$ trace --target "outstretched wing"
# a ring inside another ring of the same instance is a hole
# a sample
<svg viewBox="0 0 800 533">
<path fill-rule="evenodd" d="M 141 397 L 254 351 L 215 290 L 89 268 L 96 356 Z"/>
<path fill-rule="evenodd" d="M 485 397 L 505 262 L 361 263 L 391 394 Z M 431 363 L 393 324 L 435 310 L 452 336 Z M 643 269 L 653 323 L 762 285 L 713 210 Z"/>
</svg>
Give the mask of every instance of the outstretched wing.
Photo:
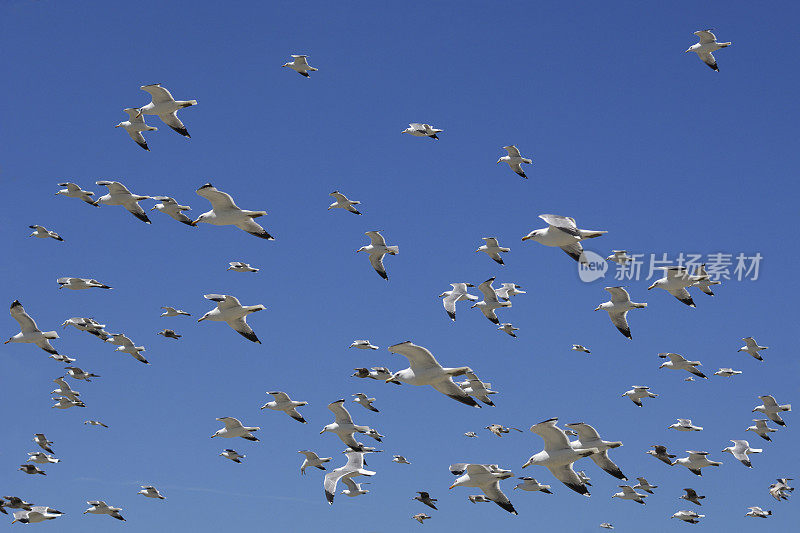
<svg viewBox="0 0 800 533">
<path fill-rule="evenodd" d="M 579 237 L 580 233 L 573 218 L 549 214 L 541 214 L 539 217 L 551 226 L 555 227 L 560 230 L 573 236 Z"/>
<path fill-rule="evenodd" d="M 151 94 L 153 103 L 157 104 L 175 101 L 171 94 L 167 89 L 160 86 L 160 84 L 151 84 L 149 85 L 144 85 L 139 88 Z"/>
<path fill-rule="evenodd" d="M 389 352 L 400 354 L 404 356 L 409 360 L 410 368 L 416 373 L 420 373 L 432 368 L 442 368 L 431 352 L 422 346 L 418 346 L 409 341 L 404 342 L 388 347 Z"/>
<path fill-rule="evenodd" d="M 372 246 L 386 246 L 386 242 L 383 236 L 377 231 L 369 231 L 365 233 L 370 238 Z"/>
<path fill-rule="evenodd" d="M 217 190 L 214 186 L 209 183 L 207 183 L 196 190 L 197 194 L 207 199 L 211 203 L 212 207 L 215 211 L 234 210 L 240 210 L 230 195 L 224 192 Z"/>
<path fill-rule="evenodd" d="M 503 147 L 507 152 L 510 157 L 515 158 L 521 157 L 521 153 L 515 145 L 511 145 Z"/>
<path fill-rule="evenodd" d="M 10 315 L 20 324 L 21 330 L 24 333 L 38 331 L 38 328 L 35 322 L 25 311 L 21 303 L 17 299 L 10 305 Z"/>
<path fill-rule="evenodd" d="M 234 330 L 244 337 L 253 342 L 261 344 L 261 342 L 256 335 L 253 330 L 246 322 L 245 316 L 228 322 L 228 323 Z"/>
<path fill-rule="evenodd" d="M 330 411 L 334 413 L 336 423 L 342 425 L 353 425 L 353 421 L 351 415 L 343 405 L 345 400 L 342 399 L 331 403 L 327 406 Z"/>
</svg>

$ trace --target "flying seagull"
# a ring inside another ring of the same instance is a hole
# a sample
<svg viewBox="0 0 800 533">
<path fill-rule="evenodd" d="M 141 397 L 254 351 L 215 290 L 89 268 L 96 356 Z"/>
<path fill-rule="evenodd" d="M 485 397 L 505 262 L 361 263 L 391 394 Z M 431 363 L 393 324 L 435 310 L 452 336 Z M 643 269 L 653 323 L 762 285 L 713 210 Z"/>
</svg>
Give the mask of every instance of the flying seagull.
<svg viewBox="0 0 800 533">
<path fill-rule="evenodd" d="M 159 316 L 164 317 L 172 317 L 184 315 L 187 316 L 191 316 L 191 314 L 182 310 L 179 310 L 168 306 L 160 307 L 166 311 Z"/>
<path fill-rule="evenodd" d="M 703 505 L 698 501 L 707 497 L 698 495 L 694 489 L 690 488 L 686 488 L 682 490 L 684 490 L 686 494 L 680 496 L 679 499 L 683 499 L 690 502 L 694 503 L 699 506 Z"/>
<path fill-rule="evenodd" d="M 498 159 L 497 163 L 506 162 L 513 171 L 518 175 L 526 179 L 528 179 L 520 164 L 531 164 L 533 160 L 522 157 L 518 147 L 512 145 L 502 147 L 507 151 L 508 155 L 502 157 Z"/>
<path fill-rule="evenodd" d="M 323 427 L 319 434 L 330 432 L 334 433 L 339 437 L 341 441 L 351 449 L 360 451 L 364 449 L 364 445 L 356 441 L 354 437 L 355 432 L 365 433 L 371 429 L 367 426 L 361 426 L 354 423 L 351 415 L 344 406 L 345 399 L 341 399 L 330 403 L 327 407 L 335 416 L 335 422 Z"/>
<path fill-rule="evenodd" d="M 422 491 L 417 491 L 418 496 L 414 497 L 413 499 L 421 502 L 422 503 L 435 510 L 438 510 L 434 502 L 439 501 L 435 498 L 432 498 L 428 492 Z"/>
<path fill-rule="evenodd" d="M 654 494 L 653 489 L 659 488 L 658 486 L 652 485 L 648 482 L 646 478 L 642 477 L 638 477 L 637 479 L 639 482 L 632 488 L 642 490 L 651 494 Z"/>
<path fill-rule="evenodd" d="M 611 300 L 601 304 L 593 311 L 602 310 L 607 311 L 612 322 L 617 329 L 628 339 L 632 339 L 631 332 L 626 317 L 628 311 L 632 309 L 643 308 L 647 308 L 647 303 L 640 303 L 632 302 L 628 293 L 623 287 L 605 287 L 604 290 L 608 291 L 611 295 Z"/>
<path fill-rule="evenodd" d="M 626 263 L 634 259 L 628 256 L 626 250 L 612 250 L 613 253 L 605 258 L 607 261 L 611 261 L 621 265 Z"/>
<path fill-rule="evenodd" d="M 791 404 L 779 405 L 773 396 L 767 395 L 763 395 L 758 397 L 762 401 L 762 405 L 755 407 L 752 412 L 760 412 L 767 416 L 771 420 L 780 426 L 786 426 L 779 413 L 784 412 L 791 412 Z"/>
<path fill-rule="evenodd" d="M 159 84 L 142 85 L 140 89 L 149 93 L 152 97 L 151 103 L 139 108 L 139 114 L 156 115 L 166 124 L 175 131 L 184 136 L 190 139 L 190 136 L 184 125 L 177 116 L 177 111 L 197 104 L 197 100 L 181 101 L 176 101 L 168 90 Z"/>
<path fill-rule="evenodd" d="M 704 293 L 711 296 L 715 295 L 710 287 L 714 285 L 719 285 L 723 282 L 716 280 L 714 281 L 710 280 L 709 276 L 705 268 L 705 264 L 701 264 L 695 269 L 694 274 L 690 278 L 695 282 L 691 286 L 700 288 L 699 289 Z"/>
<path fill-rule="evenodd" d="M 731 45 L 731 42 L 725 42 L 721 43 L 717 42 L 716 36 L 710 31 L 714 28 L 694 32 L 700 39 L 699 43 L 693 45 L 684 53 L 695 52 L 702 61 L 715 71 L 719 71 L 716 61 L 712 53 L 713 52 Z"/>
<path fill-rule="evenodd" d="M 145 123 L 144 116 L 138 108 L 127 108 L 123 110 L 129 115 L 129 120 L 121 122 L 114 126 L 116 128 L 120 127 L 124 128 L 131 138 L 142 148 L 147 151 L 150 151 L 142 132 L 147 131 L 157 131 L 157 128 L 150 126 Z"/>
<path fill-rule="evenodd" d="M 550 247 L 559 247 L 571 257 L 577 261 L 582 262 L 583 247 L 579 242 L 586 239 L 600 237 L 608 231 L 584 230 L 578 228 L 574 218 L 550 214 L 543 214 L 538 216 L 548 224 L 547 228 L 532 231 L 522 238 L 523 241 L 531 240 Z"/>
<path fill-rule="evenodd" d="M 608 450 L 621 447 L 623 442 L 615 441 L 606 441 L 602 439 L 596 429 L 591 425 L 580 422 L 564 425 L 577 433 L 577 440 L 570 442 L 570 446 L 577 451 L 588 449 L 596 449 L 599 451 L 589 457 L 598 466 L 606 472 L 615 477 L 622 480 L 627 480 L 627 478 L 620 469 L 608 456 Z"/>
<path fill-rule="evenodd" d="M 382 230 L 376 231 L 369 231 L 364 234 L 370 237 L 371 243 L 356 250 L 356 253 L 364 251 L 368 253 L 370 263 L 375 270 L 383 279 L 388 280 L 388 276 L 383 264 L 383 259 L 386 254 L 395 255 L 399 254 L 399 246 L 387 246 L 384 237 L 378 232 Z"/>
<path fill-rule="evenodd" d="M 754 419 L 752 420 L 757 423 L 753 426 L 749 426 L 745 431 L 752 431 L 758 435 L 763 439 L 769 441 L 773 440 L 769 437 L 769 433 L 775 432 L 779 431 L 768 426 L 767 420 L 763 419 Z"/>
<path fill-rule="evenodd" d="M 424 513 L 418 513 L 414 515 L 413 514 L 412 519 L 416 520 L 421 524 L 423 524 L 425 519 L 429 519 L 432 518 L 428 515 Z"/>
<path fill-rule="evenodd" d="M 713 374 L 716 375 L 723 377 L 729 377 L 737 375 L 742 374 L 742 371 L 738 371 L 731 368 L 721 368 L 716 372 Z"/>
<path fill-rule="evenodd" d="M 245 272 L 249 272 L 254 273 L 259 271 L 259 269 L 253 267 L 247 263 L 238 261 L 232 261 L 234 262 L 229 262 L 229 266 L 228 271 L 240 272 L 244 273 Z"/>
<path fill-rule="evenodd" d="M 583 352 L 589 354 L 591 353 L 591 351 L 582 345 L 578 344 L 573 344 L 571 350 L 574 351 L 578 351 Z"/>
<path fill-rule="evenodd" d="M 51 238 L 58 241 L 65 241 L 56 232 L 48 230 L 44 227 L 40 225 L 30 225 L 29 228 L 36 230 L 28 236 L 30 237 L 45 238 Z"/>
<path fill-rule="evenodd" d="M 98 426 L 106 428 L 110 427 L 100 421 L 94 420 L 88 420 L 84 422 L 84 425 Z"/>
<path fill-rule="evenodd" d="M 95 194 L 93 192 L 84 190 L 79 186 L 72 182 L 64 182 L 57 184 L 62 187 L 66 187 L 66 189 L 62 189 L 55 193 L 55 195 L 63 195 L 74 198 L 78 198 L 91 205 L 99 208 L 98 202 L 90 198 Z"/>
<path fill-rule="evenodd" d="M 501 480 L 513 477 L 513 473 L 507 470 L 500 469 L 495 465 L 473 464 L 459 464 L 451 466 L 451 472 L 454 472 L 454 466 L 458 466 L 459 470 L 463 472 L 449 488 L 453 488 L 459 486 L 480 488 L 489 499 L 508 512 L 514 514 L 518 514 L 508 497 L 502 491 L 498 485 Z"/>
<path fill-rule="evenodd" d="M 29 457 L 26 462 L 31 462 L 39 464 L 47 464 L 56 463 L 60 462 L 60 460 L 51 455 L 46 454 L 42 452 L 28 452 Z"/>
<path fill-rule="evenodd" d="M 211 203 L 212 209 L 202 214 L 192 222 L 196 225 L 201 222 L 218 226 L 233 225 L 254 236 L 268 240 L 275 240 L 266 230 L 252 219 L 266 215 L 267 211 L 253 211 L 240 209 L 229 194 L 218 190 L 211 183 L 207 183 L 196 190 L 197 194 L 205 198 Z"/>
<path fill-rule="evenodd" d="M 31 523 L 37 523 L 58 518 L 64 514 L 64 513 L 45 506 L 33 506 L 28 510 L 24 509 L 13 513 L 14 519 L 11 524 L 18 522 L 26 524 Z"/>
<path fill-rule="evenodd" d="M 236 297 L 230 295 L 208 294 L 203 298 L 217 302 L 217 307 L 204 314 L 198 321 L 208 320 L 225 322 L 238 333 L 250 341 L 261 344 L 261 342 L 246 321 L 247 315 L 267 308 L 262 304 L 246 306 L 241 305 L 239 301 Z"/>
<path fill-rule="evenodd" d="M 307 450 L 301 450 L 297 452 L 306 456 L 300 468 L 301 475 L 305 475 L 305 469 L 309 467 L 313 467 L 317 468 L 321 470 L 326 470 L 326 468 L 322 465 L 332 460 L 331 457 L 324 458 L 320 458 L 315 452 Z"/>
<path fill-rule="evenodd" d="M 648 454 L 671 466 L 672 466 L 676 463 L 670 459 L 674 458 L 677 455 L 669 454 L 667 450 L 666 446 L 660 445 L 654 445 L 650 447 L 655 448 L 646 452 Z"/>
<path fill-rule="evenodd" d="M 284 392 L 278 391 L 275 391 L 266 393 L 274 397 L 274 401 L 268 402 L 261 406 L 261 409 L 268 409 L 278 411 L 282 411 L 292 418 L 302 423 L 307 423 L 303 416 L 297 411 L 297 407 L 305 406 L 309 402 L 301 401 L 294 401 Z"/>
<path fill-rule="evenodd" d="M 211 437 L 233 438 L 240 437 L 252 441 L 258 441 L 260 440 L 251 433 L 260 429 L 260 427 L 246 427 L 237 419 L 233 417 L 223 417 L 215 419 L 224 423 L 225 427 L 215 432 Z"/>
<path fill-rule="evenodd" d="M 788 482 L 793 480 L 791 478 L 778 478 L 776 483 L 771 484 L 769 487 L 769 494 L 779 501 L 784 500 L 788 500 L 794 488 L 789 486 Z"/>
<path fill-rule="evenodd" d="M 675 463 L 686 467 L 693 473 L 699 476 L 702 476 L 701 468 L 712 466 L 721 466 L 721 462 L 712 461 L 707 458 L 708 452 L 702 451 L 686 451 L 690 454 L 685 458 L 680 458 L 675 461 Z"/>
<path fill-rule="evenodd" d="M 748 453 L 760 453 L 764 450 L 750 448 L 748 441 L 744 440 L 731 440 L 734 444 L 733 446 L 729 446 L 722 450 L 724 452 L 730 453 L 738 460 L 748 468 L 752 468 L 752 464 L 748 457 Z"/>
<path fill-rule="evenodd" d="M 643 406 L 642 399 L 645 398 L 653 398 L 659 396 L 649 391 L 650 387 L 644 386 L 633 386 L 633 389 L 625 392 L 622 396 L 625 397 L 629 397 L 637 406 L 641 407 Z"/>
<path fill-rule="evenodd" d="M 66 288 L 72 290 L 82 290 L 94 288 L 107 289 L 111 289 L 113 288 L 92 278 L 63 277 L 56 279 L 60 289 Z"/>
<path fill-rule="evenodd" d="M 497 329 L 503 331 L 509 335 L 515 338 L 518 336 L 513 332 L 518 330 L 520 329 L 515 327 L 510 323 L 502 323 Z"/>
<path fill-rule="evenodd" d="M 497 263 L 504 266 L 504 263 L 500 253 L 505 253 L 510 251 L 510 248 L 506 248 L 499 245 L 497 238 L 493 237 L 483 237 L 485 244 L 479 247 L 475 252 L 484 252 Z"/>
<path fill-rule="evenodd" d="M 336 201 L 329 206 L 328 210 L 336 208 L 341 208 L 346 210 L 357 215 L 363 215 L 354 206 L 362 203 L 358 201 L 349 200 L 345 195 L 341 193 L 337 190 L 336 190 L 328 195 L 333 197 Z"/>
<path fill-rule="evenodd" d="M 242 463 L 241 459 L 245 458 L 246 455 L 239 454 L 236 450 L 232 449 L 226 449 L 218 456 L 222 456 L 238 464 Z"/>
<path fill-rule="evenodd" d="M 521 286 L 514 283 L 504 282 L 500 288 L 495 289 L 497 296 L 502 299 L 509 300 L 514 296 L 521 294 L 527 294 L 527 292 L 522 290 Z"/>
<path fill-rule="evenodd" d="M 140 494 L 148 498 L 159 499 L 166 499 L 158 490 L 155 486 L 141 486 L 142 490 L 138 491 L 137 494 Z"/>
<path fill-rule="evenodd" d="M 656 267 L 665 271 L 665 276 L 655 281 L 648 289 L 659 288 L 663 289 L 673 296 L 681 302 L 691 307 L 696 307 L 687 288 L 696 282 L 687 274 L 685 267 L 671 267 Z"/>
<path fill-rule="evenodd" d="M 760 507 L 755 506 L 751 507 L 748 507 L 748 511 L 745 516 L 762 518 L 766 518 L 772 514 L 771 510 L 763 511 Z"/>
<path fill-rule="evenodd" d="M 183 211 L 191 210 L 191 207 L 178 204 L 174 198 L 166 196 L 156 196 L 151 198 L 159 202 L 153 206 L 150 210 L 157 210 L 166 214 L 177 221 L 193 227 L 196 227 L 191 218 L 184 214 Z"/>
<path fill-rule="evenodd" d="M 491 383 L 486 383 L 480 380 L 474 372 L 466 372 L 465 376 L 467 380 L 456 383 L 464 392 L 490 406 L 494 406 L 494 404 L 489 397 L 489 395 L 497 394 L 499 392 L 491 390 Z"/>
<path fill-rule="evenodd" d="M 307 55 L 291 55 L 294 61 L 283 64 L 282 67 L 288 67 L 294 70 L 299 74 L 307 78 L 310 78 L 309 72 L 318 71 L 318 69 L 310 66 L 307 61 Z"/>
<path fill-rule="evenodd" d="M 550 490 L 551 486 L 549 485 L 539 483 L 535 478 L 529 477 L 521 477 L 517 479 L 524 481 L 513 488 L 528 491 L 535 492 L 539 491 L 548 494 L 553 494 Z"/>
<path fill-rule="evenodd" d="M 92 514 L 105 514 L 122 521 L 125 521 L 121 514 L 122 508 L 110 506 L 103 501 L 86 501 L 91 506 L 83 514 L 91 513 Z"/>
<path fill-rule="evenodd" d="M 443 305 L 448 316 L 455 322 L 456 317 L 456 303 L 459 301 L 477 301 L 478 297 L 468 293 L 468 287 L 474 287 L 474 285 L 469 283 L 451 283 L 452 290 L 446 291 L 439 295 L 439 298 L 443 298 Z"/>
<path fill-rule="evenodd" d="M 415 123 L 411 123 L 408 128 L 407 128 L 400 133 L 407 133 L 413 136 L 422 137 L 429 137 L 433 139 L 438 140 L 437 134 L 444 130 L 434 128 L 427 124 Z"/>
<path fill-rule="evenodd" d="M 500 325 L 499 319 L 496 314 L 495 310 L 499 308 L 512 306 L 511 301 L 499 301 L 496 290 L 491 286 L 496 277 L 492 277 L 479 285 L 478 289 L 484 296 L 483 300 L 472 305 L 471 308 L 477 307 L 486 317 L 489 321 L 497 325 Z"/>
<path fill-rule="evenodd" d="M 101 180 L 95 183 L 99 186 L 106 186 L 109 192 L 97 199 L 97 203 L 102 205 L 117 206 L 122 206 L 133 215 L 140 220 L 148 224 L 152 223 L 143 208 L 138 203 L 139 201 L 152 198 L 148 196 L 137 195 L 130 192 L 125 185 L 116 181 Z"/>
<path fill-rule="evenodd" d="M 32 343 L 48 353 L 56 355 L 58 354 L 48 340 L 58 339 L 59 337 L 56 331 L 43 332 L 39 330 L 35 322 L 26 312 L 19 300 L 15 300 L 10 307 L 10 315 L 20 324 L 21 332 L 9 338 L 4 344 L 11 343 Z"/>
<path fill-rule="evenodd" d="M 737 352 L 745 352 L 760 361 L 764 361 L 759 351 L 768 349 L 768 347 L 759 345 L 752 336 L 741 339 L 745 341 L 745 345 L 737 350 Z"/>
<path fill-rule="evenodd" d="M 156 333 L 158 334 L 156 335 L 160 335 L 166 338 L 170 338 L 176 340 L 180 339 L 183 335 L 178 334 L 173 330 L 169 329 L 165 329 Z"/>
<path fill-rule="evenodd" d="M 358 404 L 367 409 L 374 412 L 378 412 L 380 411 L 371 404 L 377 399 L 373 398 L 369 398 L 366 394 L 362 393 L 357 393 L 352 395 L 356 398 L 352 401 Z"/>
<path fill-rule="evenodd" d="M 685 432 L 693 432 L 702 431 L 704 427 L 697 426 L 692 423 L 691 419 L 677 419 L 677 422 L 671 425 L 666 429 L 674 429 L 678 431 Z"/>
<path fill-rule="evenodd" d="M 119 346 L 114 350 L 116 351 L 129 354 L 138 361 L 145 364 L 150 364 L 145 357 L 141 355 L 141 352 L 146 351 L 144 346 L 135 346 L 134 342 L 124 334 L 112 334 L 110 339 L 106 341 Z"/>
<path fill-rule="evenodd" d="M 701 361 L 689 361 L 679 354 L 673 353 L 658 353 L 659 358 L 666 359 L 670 359 L 662 364 L 658 368 L 666 368 L 676 370 L 684 370 L 696 376 L 705 379 L 709 379 L 695 367 L 702 366 Z"/>
<path fill-rule="evenodd" d="M 369 340 L 356 340 L 348 347 L 350 348 L 365 349 L 378 350 L 379 347 L 371 344 Z"/>
<path fill-rule="evenodd" d="M 644 505 L 645 503 L 644 498 L 646 498 L 647 494 L 638 493 L 629 485 L 620 485 L 619 488 L 621 488 L 623 492 L 619 492 L 612 495 L 612 498 L 626 499 L 631 500 Z"/>
<path fill-rule="evenodd" d="M 690 523 L 695 524 L 699 523 L 700 519 L 705 517 L 705 515 L 695 513 L 694 511 L 686 510 L 682 510 L 673 514 L 670 518 L 677 518 L 683 521 Z"/>
<path fill-rule="evenodd" d="M 324 477 L 324 489 L 327 502 L 332 505 L 338 481 L 342 479 L 349 479 L 358 476 L 374 476 L 376 472 L 364 469 L 364 454 L 369 452 L 349 449 L 343 452 L 348 459 L 346 464 L 328 473 Z"/>
</svg>

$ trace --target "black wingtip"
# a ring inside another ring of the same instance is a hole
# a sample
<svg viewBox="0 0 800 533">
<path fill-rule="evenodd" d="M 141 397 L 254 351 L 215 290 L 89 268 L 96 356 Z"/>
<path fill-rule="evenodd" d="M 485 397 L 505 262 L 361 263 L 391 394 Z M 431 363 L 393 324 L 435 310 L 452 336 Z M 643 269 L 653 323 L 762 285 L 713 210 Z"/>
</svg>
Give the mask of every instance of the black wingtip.
<svg viewBox="0 0 800 533">
<path fill-rule="evenodd" d="M 170 126 L 173 130 L 182 135 L 188 138 L 192 138 L 191 137 L 186 128 L 178 128 L 171 126 Z"/>
<path fill-rule="evenodd" d="M 150 151 L 148 146 L 146 142 L 145 143 L 141 143 L 137 142 L 138 145 L 142 148 L 147 151 Z"/>
<path fill-rule="evenodd" d="M 325 494 L 327 502 L 332 505 L 334 498 L 334 494 L 331 493 L 327 491 L 325 491 Z"/>
<path fill-rule="evenodd" d="M 470 396 L 465 396 L 465 397 L 453 395 L 446 395 L 449 397 L 461 403 L 474 407 L 480 408 L 480 405 Z"/>
<path fill-rule="evenodd" d="M 493 501 L 499 506 L 510 513 L 515 515 L 519 515 L 518 514 L 511 502 L 506 502 L 502 503 L 494 500 L 491 501 Z"/>
<path fill-rule="evenodd" d="M 583 495 L 590 496 L 589 491 L 585 484 L 564 483 L 567 487 L 576 492 Z"/>
<path fill-rule="evenodd" d="M 435 134 L 429 136 L 432 137 L 430 138 L 437 140 L 439 140 L 438 136 Z"/>
<path fill-rule="evenodd" d="M 379 274 L 379 276 L 382 278 L 388 281 L 388 276 L 386 272 L 375 271 Z"/>
<path fill-rule="evenodd" d="M 135 217 L 144 222 L 148 224 L 152 223 L 151 222 L 147 215 L 142 213 L 132 213 Z"/>
</svg>

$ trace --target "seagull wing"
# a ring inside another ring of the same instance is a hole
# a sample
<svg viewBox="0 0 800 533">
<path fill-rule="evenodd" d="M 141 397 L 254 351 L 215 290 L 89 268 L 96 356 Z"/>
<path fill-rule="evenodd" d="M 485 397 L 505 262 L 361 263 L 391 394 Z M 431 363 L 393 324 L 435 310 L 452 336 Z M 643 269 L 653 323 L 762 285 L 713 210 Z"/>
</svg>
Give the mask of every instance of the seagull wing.
<svg viewBox="0 0 800 533">
<path fill-rule="evenodd" d="M 698 52 L 697 56 L 698 55 L 701 60 L 711 68 L 716 71 L 719 71 L 718 66 L 716 61 L 712 53 L 708 52 Z"/>
<path fill-rule="evenodd" d="M 383 260 L 385 253 L 370 253 L 369 256 L 369 261 L 372 266 L 381 277 L 388 280 L 388 276 L 384 267 Z"/>
<path fill-rule="evenodd" d="M 570 449 L 569 441 L 564 431 L 556 426 L 557 418 L 554 418 L 530 427 L 530 431 L 540 436 L 544 441 L 544 450 L 550 452 L 559 450 Z"/>
<path fill-rule="evenodd" d="M 443 305 L 448 315 L 451 319 L 455 321 L 456 303 L 459 299 L 461 297 L 461 293 L 456 293 L 455 288 L 450 294 L 443 298 Z"/>
<path fill-rule="evenodd" d="M 224 424 L 226 429 L 230 430 L 239 428 L 243 427 L 242 423 L 237 419 L 233 417 L 225 417 L 220 419 Z"/>
<path fill-rule="evenodd" d="M 555 467 L 547 467 L 555 477 L 569 488 L 579 493 L 588 495 L 589 491 L 574 470 L 572 464 Z"/>
<path fill-rule="evenodd" d="M 261 344 L 261 342 L 256 335 L 253 330 L 246 322 L 246 317 L 243 317 L 233 320 L 227 322 L 234 330 L 244 337 L 253 342 Z"/>
<path fill-rule="evenodd" d="M 333 402 L 327 406 L 330 411 L 334 413 L 336 423 L 340 425 L 354 425 L 352 418 L 350 414 L 344 406 L 344 400 L 339 401 Z"/>
<path fill-rule="evenodd" d="M 567 424 L 567 428 L 568 427 L 573 430 L 578 434 L 578 439 L 582 442 L 586 442 L 594 440 L 600 440 L 601 438 L 598 432 L 590 425 L 583 423 L 574 423 L 572 424 Z"/>
<path fill-rule="evenodd" d="M 424 372 L 432 368 L 436 368 L 441 369 L 441 366 L 429 350 L 421 346 L 418 346 L 408 341 L 388 347 L 388 350 L 393 353 L 397 353 L 404 356 L 409 360 L 410 368 L 416 373 Z"/>
<path fill-rule="evenodd" d="M 291 55 L 294 59 L 295 66 L 300 67 L 307 67 L 309 66 L 307 62 L 307 56 L 305 55 Z"/>
<path fill-rule="evenodd" d="M 716 42 L 716 36 L 709 30 L 700 30 L 693 33 L 698 36 L 700 40 L 700 44 L 708 44 Z"/>
<path fill-rule="evenodd" d="M 767 407 L 776 407 L 779 405 L 778 404 L 774 397 L 770 395 L 766 395 L 759 397 L 762 401 L 764 406 Z"/>
<path fill-rule="evenodd" d="M 127 108 L 122 111 L 127 113 L 129 117 L 129 122 L 134 123 L 144 123 L 144 115 L 139 113 L 139 109 L 135 108 Z"/>
<path fill-rule="evenodd" d="M 207 199 L 211 203 L 213 210 L 217 211 L 234 210 L 240 210 L 230 195 L 224 192 L 218 190 L 210 184 L 207 184 L 196 190 L 197 194 Z"/>
<path fill-rule="evenodd" d="M 488 247 L 499 247 L 499 244 L 496 238 L 492 237 L 487 237 L 489 238 L 483 238 L 483 239 Z"/>
<path fill-rule="evenodd" d="M 126 186 L 119 182 L 102 180 L 96 182 L 96 185 L 101 186 L 106 186 L 111 194 L 124 194 L 131 195 L 132 193 L 128 190 Z"/>
<path fill-rule="evenodd" d="M 510 499 L 499 489 L 499 480 L 496 479 L 495 481 L 487 485 L 482 485 L 481 489 L 485 494 L 489 498 L 502 508 L 507 511 L 513 514 L 518 514 L 511 503 Z"/>
<path fill-rule="evenodd" d="M 603 289 L 607 291 L 611 294 L 611 299 L 612 303 L 618 303 L 630 302 L 630 297 L 628 292 L 622 287 L 607 287 Z"/>
<path fill-rule="evenodd" d="M 610 459 L 606 450 L 599 453 L 591 455 L 590 458 L 602 469 L 611 475 L 619 479 L 628 479 L 624 475 L 619 467 Z"/>
<path fill-rule="evenodd" d="M 617 329 L 626 337 L 631 338 L 631 334 L 629 326 L 627 322 L 626 317 L 627 311 L 622 312 L 609 312 L 609 316 L 612 322 Z"/>
<path fill-rule="evenodd" d="M 171 94 L 167 89 L 162 87 L 158 84 L 152 84 L 139 87 L 143 90 L 151 94 L 153 103 L 159 104 L 160 103 L 170 102 L 175 101 Z"/>
<path fill-rule="evenodd" d="M 383 236 L 377 231 L 369 231 L 365 233 L 370 238 L 372 246 L 386 246 L 386 242 Z"/>
<path fill-rule="evenodd" d="M 39 330 L 35 322 L 25 311 L 21 303 L 17 299 L 11 304 L 10 311 L 11 316 L 20 324 L 21 330 L 24 333 L 35 332 Z"/>
<path fill-rule="evenodd" d="M 453 382 L 449 375 L 447 379 L 436 383 L 432 385 L 434 389 L 457 401 L 475 407 L 480 407 L 480 405 L 469 395 L 461 388 Z"/>
<path fill-rule="evenodd" d="M 348 488 L 351 492 L 352 493 L 358 492 L 360 487 L 358 485 L 355 481 L 353 481 L 352 477 L 344 476 L 340 479 Z"/>
<path fill-rule="evenodd" d="M 227 295 L 209 294 L 204 296 L 204 298 L 214 301 L 218 302 L 217 305 L 218 309 L 221 311 L 234 308 L 241 307 L 239 300 L 235 296 Z"/>
<path fill-rule="evenodd" d="M 268 392 L 267 394 L 271 395 L 275 400 L 276 402 L 280 403 L 285 402 L 289 402 L 291 401 L 289 396 L 284 392 L 276 391 L 278 392 Z"/>
<path fill-rule="evenodd" d="M 510 157 L 521 157 L 521 154 L 517 147 L 513 145 L 511 145 L 503 147 L 507 152 Z"/>
<path fill-rule="evenodd" d="M 189 138 L 189 134 L 181 120 L 178 117 L 176 112 L 172 112 L 172 113 L 160 115 L 159 116 L 163 122 L 177 132 Z"/>
<path fill-rule="evenodd" d="M 499 302 L 496 291 L 492 286 L 492 284 L 495 279 L 494 277 L 485 281 L 478 286 L 478 290 L 483 294 L 485 302 Z"/>
<path fill-rule="evenodd" d="M 582 255 L 584 251 L 582 246 L 580 242 L 576 242 L 571 244 L 560 247 L 564 252 L 575 260 L 580 262 Z"/>
<path fill-rule="evenodd" d="M 577 227 L 574 218 L 548 214 L 541 214 L 539 217 L 551 226 L 555 227 L 560 230 L 570 235 L 578 237 L 580 236 L 580 232 Z"/>
</svg>

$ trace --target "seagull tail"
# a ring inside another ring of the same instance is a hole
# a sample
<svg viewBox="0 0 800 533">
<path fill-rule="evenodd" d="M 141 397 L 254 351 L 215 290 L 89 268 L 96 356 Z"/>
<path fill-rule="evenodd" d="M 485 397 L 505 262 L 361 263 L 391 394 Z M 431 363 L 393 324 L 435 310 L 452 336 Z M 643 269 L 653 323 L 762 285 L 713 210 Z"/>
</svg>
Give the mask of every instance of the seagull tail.
<svg viewBox="0 0 800 533">
<path fill-rule="evenodd" d="M 387 249 L 390 254 L 394 255 L 399 254 L 399 246 L 388 246 Z"/>
</svg>

